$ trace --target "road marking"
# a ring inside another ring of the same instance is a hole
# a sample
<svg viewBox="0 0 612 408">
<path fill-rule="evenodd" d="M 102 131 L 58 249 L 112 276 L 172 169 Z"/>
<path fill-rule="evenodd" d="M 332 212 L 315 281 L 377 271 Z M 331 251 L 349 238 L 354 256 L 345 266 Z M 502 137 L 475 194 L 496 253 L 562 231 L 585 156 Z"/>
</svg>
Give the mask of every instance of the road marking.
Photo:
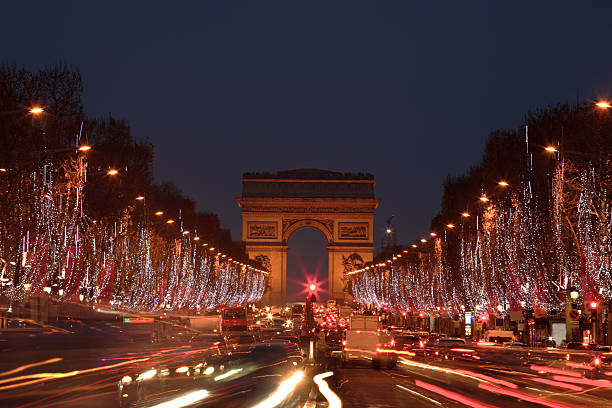
<svg viewBox="0 0 612 408">
<path fill-rule="evenodd" d="M 403 390 L 418 396 L 430 402 L 439 406 L 443 406 L 443 404 L 437 401 L 418 392 L 410 389 L 398 384 L 396 384 L 397 387 Z"/>
</svg>

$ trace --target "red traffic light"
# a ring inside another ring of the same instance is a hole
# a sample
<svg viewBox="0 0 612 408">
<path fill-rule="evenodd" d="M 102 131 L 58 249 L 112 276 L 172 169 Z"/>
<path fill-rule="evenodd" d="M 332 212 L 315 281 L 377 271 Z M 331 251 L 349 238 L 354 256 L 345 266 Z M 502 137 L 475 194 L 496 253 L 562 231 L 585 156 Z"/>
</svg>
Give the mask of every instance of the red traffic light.
<svg viewBox="0 0 612 408">
<path fill-rule="evenodd" d="M 598 305 L 599 304 L 595 301 L 592 301 L 590 305 L 591 307 L 591 309 L 597 309 Z"/>
</svg>

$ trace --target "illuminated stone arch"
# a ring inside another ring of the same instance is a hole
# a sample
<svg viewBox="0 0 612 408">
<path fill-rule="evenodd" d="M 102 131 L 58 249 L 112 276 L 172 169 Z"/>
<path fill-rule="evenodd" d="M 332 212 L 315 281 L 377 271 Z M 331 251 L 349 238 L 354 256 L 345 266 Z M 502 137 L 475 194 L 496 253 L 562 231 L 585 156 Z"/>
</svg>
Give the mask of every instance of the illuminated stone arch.
<svg viewBox="0 0 612 408">
<path fill-rule="evenodd" d="M 270 269 L 270 287 L 264 296 L 264 302 L 270 304 L 283 304 L 286 299 L 286 276 L 288 241 L 292 234 L 304 228 L 311 228 L 319 231 L 326 237 L 328 254 L 329 292 L 330 299 L 347 300 L 344 279 L 346 269 L 360 263 L 372 261 L 374 248 L 373 239 L 374 213 L 380 200 L 374 197 L 374 176 L 367 174 L 348 174 L 312 169 L 302 169 L 274 173 L 259 174 L 247 173 L 242 176 L 242 195 L 236 200 L 242 212 L 242 238 L 249 256 L 254 259 L 266 259 Z"/>
</svg>

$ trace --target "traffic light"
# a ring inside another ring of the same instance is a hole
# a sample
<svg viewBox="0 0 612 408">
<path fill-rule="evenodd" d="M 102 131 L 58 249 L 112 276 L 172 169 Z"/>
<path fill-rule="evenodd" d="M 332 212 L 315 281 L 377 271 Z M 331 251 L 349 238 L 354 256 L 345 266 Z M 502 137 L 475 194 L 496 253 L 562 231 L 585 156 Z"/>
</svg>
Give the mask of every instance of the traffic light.
<svg viewBox="0 0 612 408">
<path fill-rule="evenodd" d="M 597 312 L 598 304 L 596 301 L 592 301 L 590 304 L 591 310 L 591 321 L 593 322 L 597 320 Z"/>
</svg>

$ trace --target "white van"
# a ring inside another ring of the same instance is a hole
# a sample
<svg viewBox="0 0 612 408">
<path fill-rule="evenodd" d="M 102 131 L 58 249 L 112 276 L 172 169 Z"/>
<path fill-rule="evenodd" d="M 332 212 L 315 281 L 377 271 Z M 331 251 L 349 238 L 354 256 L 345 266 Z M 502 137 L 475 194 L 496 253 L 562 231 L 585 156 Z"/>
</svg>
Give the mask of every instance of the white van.
<svg viewBox="0 0 612 408">
<path fill-rule="evenodd" d="M 370 362 L 373 368 L 384 367 L 390 368 L 395 366 L 397 361 L 397 355 L 393 352 L 391 343 L 392 338 L 383 332 L 376 330 L 347 330 L 343 339 L 342 362 L 344 366 L 351 362 Z"/>
</svg>

